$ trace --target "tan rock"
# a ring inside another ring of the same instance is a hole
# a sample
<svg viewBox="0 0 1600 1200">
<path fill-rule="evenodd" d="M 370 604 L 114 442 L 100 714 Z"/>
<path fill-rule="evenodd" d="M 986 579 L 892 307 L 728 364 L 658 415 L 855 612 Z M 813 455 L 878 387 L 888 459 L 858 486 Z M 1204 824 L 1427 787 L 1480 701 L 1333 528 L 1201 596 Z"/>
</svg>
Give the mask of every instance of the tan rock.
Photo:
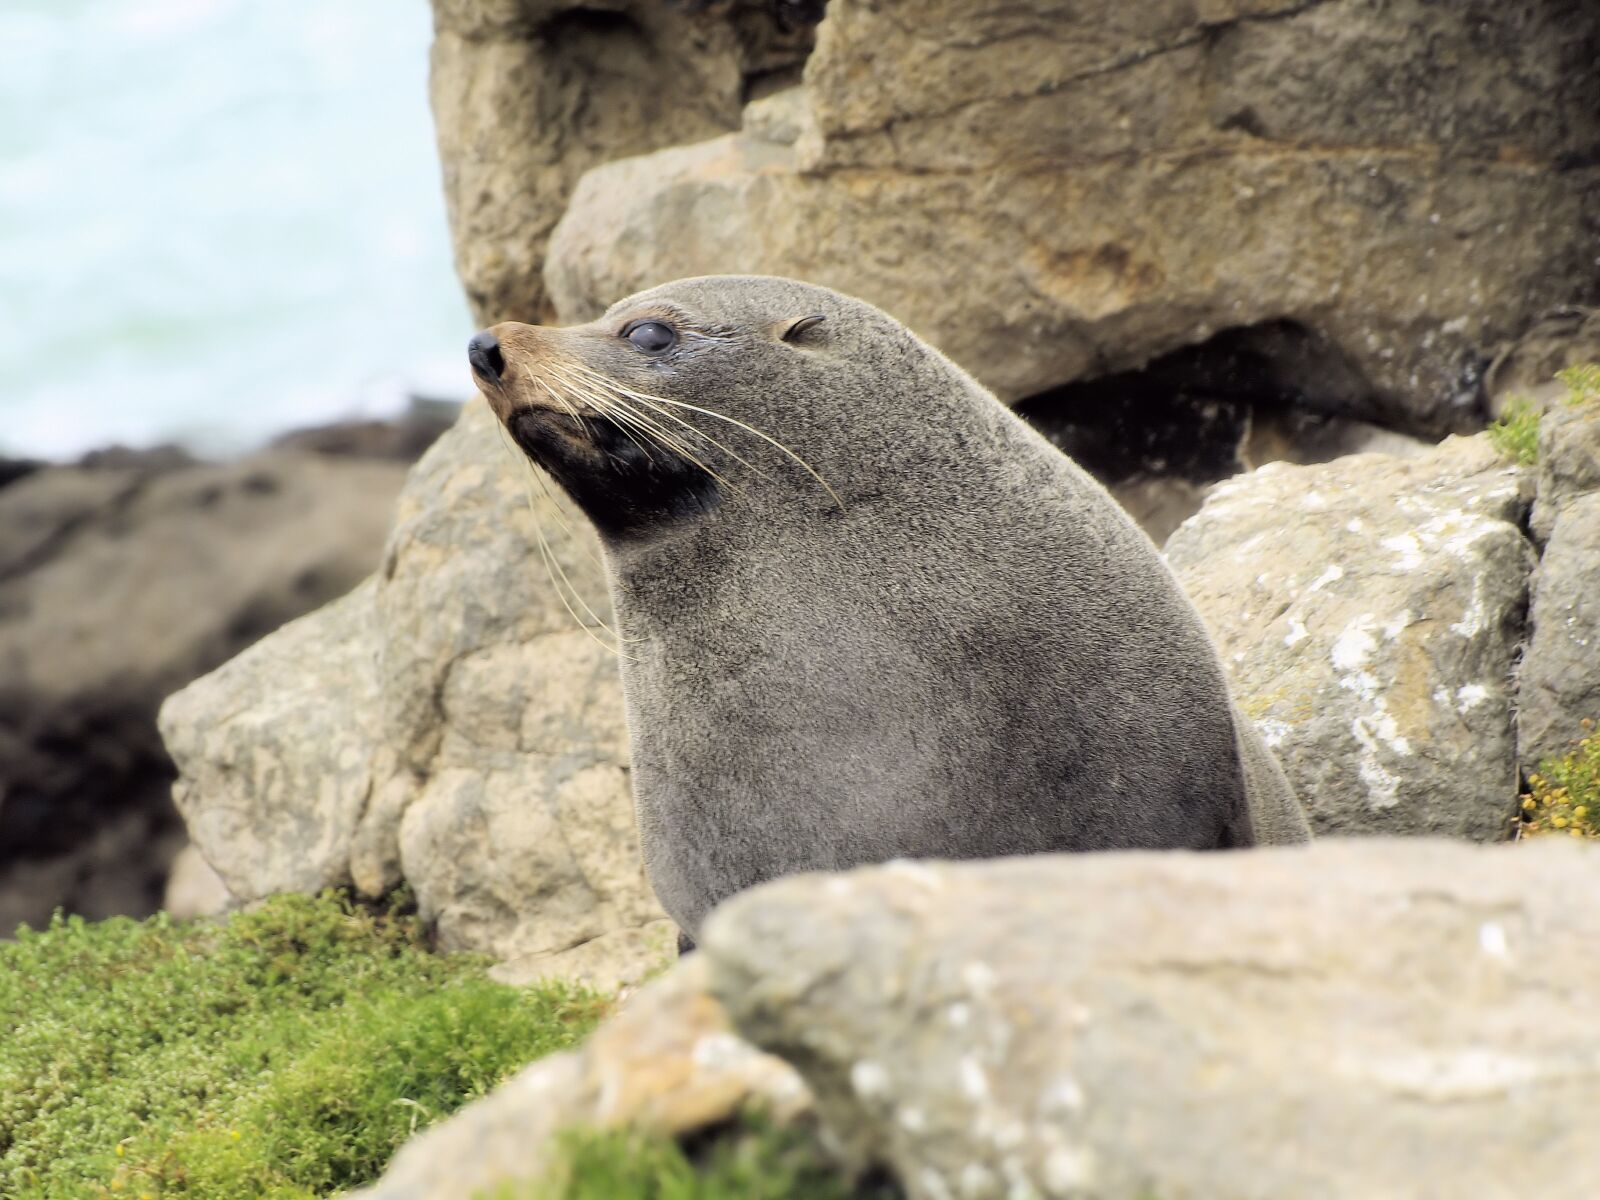
<svg viewBox="0 0 1600 1200">
<path fill-rule="evenodd" d="M 798 66 L 810 42 L 809 28 L 781 29 L 769 4 L 743 0 L 696 11 L 651 0 L 434 0 L 436 36 L 432 54 L 431 95 L 459 273 L 479 321 L 536 320 L 548 311 L 541 282 L 544 246 L 579 174 L 595 163 L 680 142 L 698 140 L 737 127 L 745 92 L 766 77 Z"/>
<path fill-rule="evenodd" d="M 1521 641 L 1533 550 L 1520 529 L 1530 480 L 1481 437 L 1450 439 L 1426 455 L 1401 458 L 1366 453 L 1311 467 L 1272 465 L 1217 486 L 1204 505 L 1167 543 L 1167 558 L 1215 636 L 1240 705 L 1274 749 L 1318 833 L 1439 833 L 1485 840 L 1507 835 L 1516 786 L 1511 680 Z"/>
<path fill-rule="evenodd" d="M 1325 335 L 1368 384 L 1377 407 L 1348 414 L 1443 431 L 1474 424 L 1481 382 L 1476 364 L 1546 307 L 1592 294 L 1594 243 L 1586 222 L 1600 179 L 1593 161 L 1600 125 L 1592 71 L 1570 48 L 1600 39 L 1600 10 L 1572 4 L 1529 14 L 1405 2 L 1376 8 L 1347 0 L 1311 4 L 1219 1 L 1202 6 L 1028 3 L 1000 5 L 832 0 L 799 94 L 776 122 L 769 107 L 748 113 L 741 133 L 596 166 L 580 180 L 549 245 L 546 285 L 562 320 L 587 320 L 625 294 L 676 276 L 745 271 L 799 276 L 858 295 L 896 314 L 1010 401 L 1086 376 L 1126 369 L 1227 328 L 1286 319 Z"/>
<path fill-rule="evenodd" d="M 208 864 L 192 844 L 180 850 L 173 862 L 162 901 L 162 909 L 176 920 L 188 920 L 219 915 L 229 909 L 236 902 L 218 874 Z"/>
<path fill-rule="evenodd" d="M 239 898 L 348 883 L 375 897 L 405 880 L 445 949 L 549 960 L 573 950 L 590 978 L 640 971 L 640 931 L 663 918 L 644 877 L 634 826 L 620 685 L 602 634 L 579 626 L 609 616 L 597 544 L 587 525 L 539 494 L 480 402 L 415 467 L 403 491 L 380 573 L 344 600 L 281 631 L 167 701 L 161 728 L 182 774 L 175 792 L 196 845 Z M 543 564 L 540 537 L 559 571 Z"/>
<path fill-rule="evenodd" d="M 813 1092 L 823 1122 L 862 1157 L 886 1161 L 913 1200 L 1031 1197 L 1079 1200 L 1282 1200 L 1307 1196 L 1327 1200 L 1586 1200 L 1600 1192 L 1591 1116 L 1600 1097 L 1600 1030 L 1581 1017 L 1600 1002 L 1600 848 L 1566 842 L 1485 847 L 1443 841 L 1347 839 L 1300 848 L 1213 854 L 1158 853 L 1019 858 L 986 863 L 896 865 L 778 881 L 732 899 L 703 931 L 714 987 L 743 1036 L 792 1062 Z"/>
</svg>

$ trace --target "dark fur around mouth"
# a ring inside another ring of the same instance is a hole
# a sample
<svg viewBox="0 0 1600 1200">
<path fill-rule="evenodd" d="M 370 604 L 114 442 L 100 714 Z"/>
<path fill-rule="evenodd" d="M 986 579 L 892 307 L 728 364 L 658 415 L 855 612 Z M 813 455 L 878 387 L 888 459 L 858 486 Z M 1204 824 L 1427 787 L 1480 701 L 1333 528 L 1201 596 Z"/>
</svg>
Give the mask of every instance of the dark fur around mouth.
<svg viewBox="0 0 1600 1200">
<path fill-rule="evenodd" d="M 579 417 L 530 406 L 515 411 L 504 424 L 518 447 L 568 493 L 605 537 L 617 540 L 645 536 L 712 511 L 721 501 L 720 489 L 708 471 L 673 451 L 650 442 L 598 414 Z"/>
</svg>

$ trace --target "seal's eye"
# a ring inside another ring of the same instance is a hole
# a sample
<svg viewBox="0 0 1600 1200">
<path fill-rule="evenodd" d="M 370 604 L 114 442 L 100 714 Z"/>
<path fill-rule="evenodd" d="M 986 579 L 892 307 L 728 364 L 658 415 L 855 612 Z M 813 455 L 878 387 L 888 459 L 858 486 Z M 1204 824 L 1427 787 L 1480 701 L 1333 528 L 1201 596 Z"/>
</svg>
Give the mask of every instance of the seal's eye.
<svg viewBox="0 0 1600 1200">
<path fill-rule="evenodd" d="M 622 333 L 636 349 L 648 354 L 660 354 L 670 348 L 676 341 L 675 331 L 669 326 L 659 321 L 648 320 L 631 324 Z"/>
</svg>

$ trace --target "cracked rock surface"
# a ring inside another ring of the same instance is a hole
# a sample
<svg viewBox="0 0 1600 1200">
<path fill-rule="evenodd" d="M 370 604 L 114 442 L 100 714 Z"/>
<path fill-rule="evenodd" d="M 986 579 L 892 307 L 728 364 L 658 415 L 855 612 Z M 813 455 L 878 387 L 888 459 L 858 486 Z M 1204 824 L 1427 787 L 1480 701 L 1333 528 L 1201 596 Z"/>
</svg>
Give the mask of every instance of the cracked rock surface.
<svg viewBox="0 0 1600 1200">
<path fill-rule="evenodd" d="M 1347 416 L 1435 432 L 1471 428 L 1480 418 L 1482 365 L 1547 307 L 1594 295 L 1600 163 L 1600 9 L 1579 0 L 1524 6 L 1345 0 L 1216 0 L 1180 5 L 953 4 L 945 0 L 831 0 L 799 87 L 747 104 L 740 132 L 594 165 L 579 181 L 549 244 L 545 286 L 562 320 L 588 320 L 628 293 L 675 277 L 729 271 L 794 275 L 862 296 L 900 317 L 1009 401 L 1081 378 L 1122 371 L 1231 327 L 1285 319 L 1324 336 L 1366 381 Z M 457 220 L 458 245 L 470 256 L 481 241 Z"/>
<path fill-rule="evenodd" d="M 829 1128 L 860 1157 L 886 1162 L 914 1200 L 1043 1197 L 1079 1200 L 1282 1200 L 1286 1197 L 1415 1200 L 1578 1200 L 1600 1194 L 1600 1166 L 1589 1118 L 1600 1099 L 1600 1032 L 1582 1018 L 1600 999 L 1600 849 L 1563 841 L 1495 848 L 1423 839 L 1359 839 L 1241 853 L 1104 854 L 960 864 L 904 864 L 777 881 L 730 900 L 706 925 L 701 949 L 711 962 L 711 984 L 741 1035 L 798 1069 Z"/>
<path fill-rule="evenodd" d="M 1172 534 L 1167 559 L 1216 638 L 1242 712 L 1254 721 L 1281 761 L 1317 833 L 1446 834 L 1482 840 L 1507 836 L 1517 780 L 1517 751 L 1513 723 L 1514 671 L 1525 632 L 1529 577 L 1537 557 L 1522 529 L 1533 487 L 1529 472 L 1510 464 L 1482 437 L 1452 438 L 1420 457 L 1357 454 L 1317 466 L 1270 465 L 1216 486 L 1201 511 Z"/>
</svg>

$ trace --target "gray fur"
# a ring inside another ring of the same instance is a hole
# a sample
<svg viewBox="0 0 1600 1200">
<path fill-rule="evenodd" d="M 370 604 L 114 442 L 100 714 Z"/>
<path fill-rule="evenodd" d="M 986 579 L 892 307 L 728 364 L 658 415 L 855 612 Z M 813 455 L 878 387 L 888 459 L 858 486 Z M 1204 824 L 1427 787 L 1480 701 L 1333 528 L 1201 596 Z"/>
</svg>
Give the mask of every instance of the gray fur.
<svg viewBox="0 0 1600 1200">
<path fill-rule="evenodd" d="M 711 277 L 672 283 L 623 301 L 592 326 L 537 332 L 553 347 L 632 389 L 688 402 L 746 422 L 790 447 L 837 491 L 843 510 L 813 478 L 769 446 L 712 420 L 694 419 L 762 472 L 721 457 L 722 503 L 647 536 L 606 540 L 619 629 L 639 828 L 647 870 L 663 906 L 692 937 L 718 900 L 775 875 L 906 857 L 966 857 L 1112 848 L 1208 848 L 1306 840 L 1304 817 L 1272 755 L 1232 706 L 1213 643 L 1154 547 L 1099 485 L 937 351 L 871 305 L 816 287 L 772 277 Z M 673 361 L 646 361 L 617 336 L 630 319 L 662 314 L 688 331 Z M 810 313 L 827 318 L 788 344 L 783 330 Z"/>
</svg>

